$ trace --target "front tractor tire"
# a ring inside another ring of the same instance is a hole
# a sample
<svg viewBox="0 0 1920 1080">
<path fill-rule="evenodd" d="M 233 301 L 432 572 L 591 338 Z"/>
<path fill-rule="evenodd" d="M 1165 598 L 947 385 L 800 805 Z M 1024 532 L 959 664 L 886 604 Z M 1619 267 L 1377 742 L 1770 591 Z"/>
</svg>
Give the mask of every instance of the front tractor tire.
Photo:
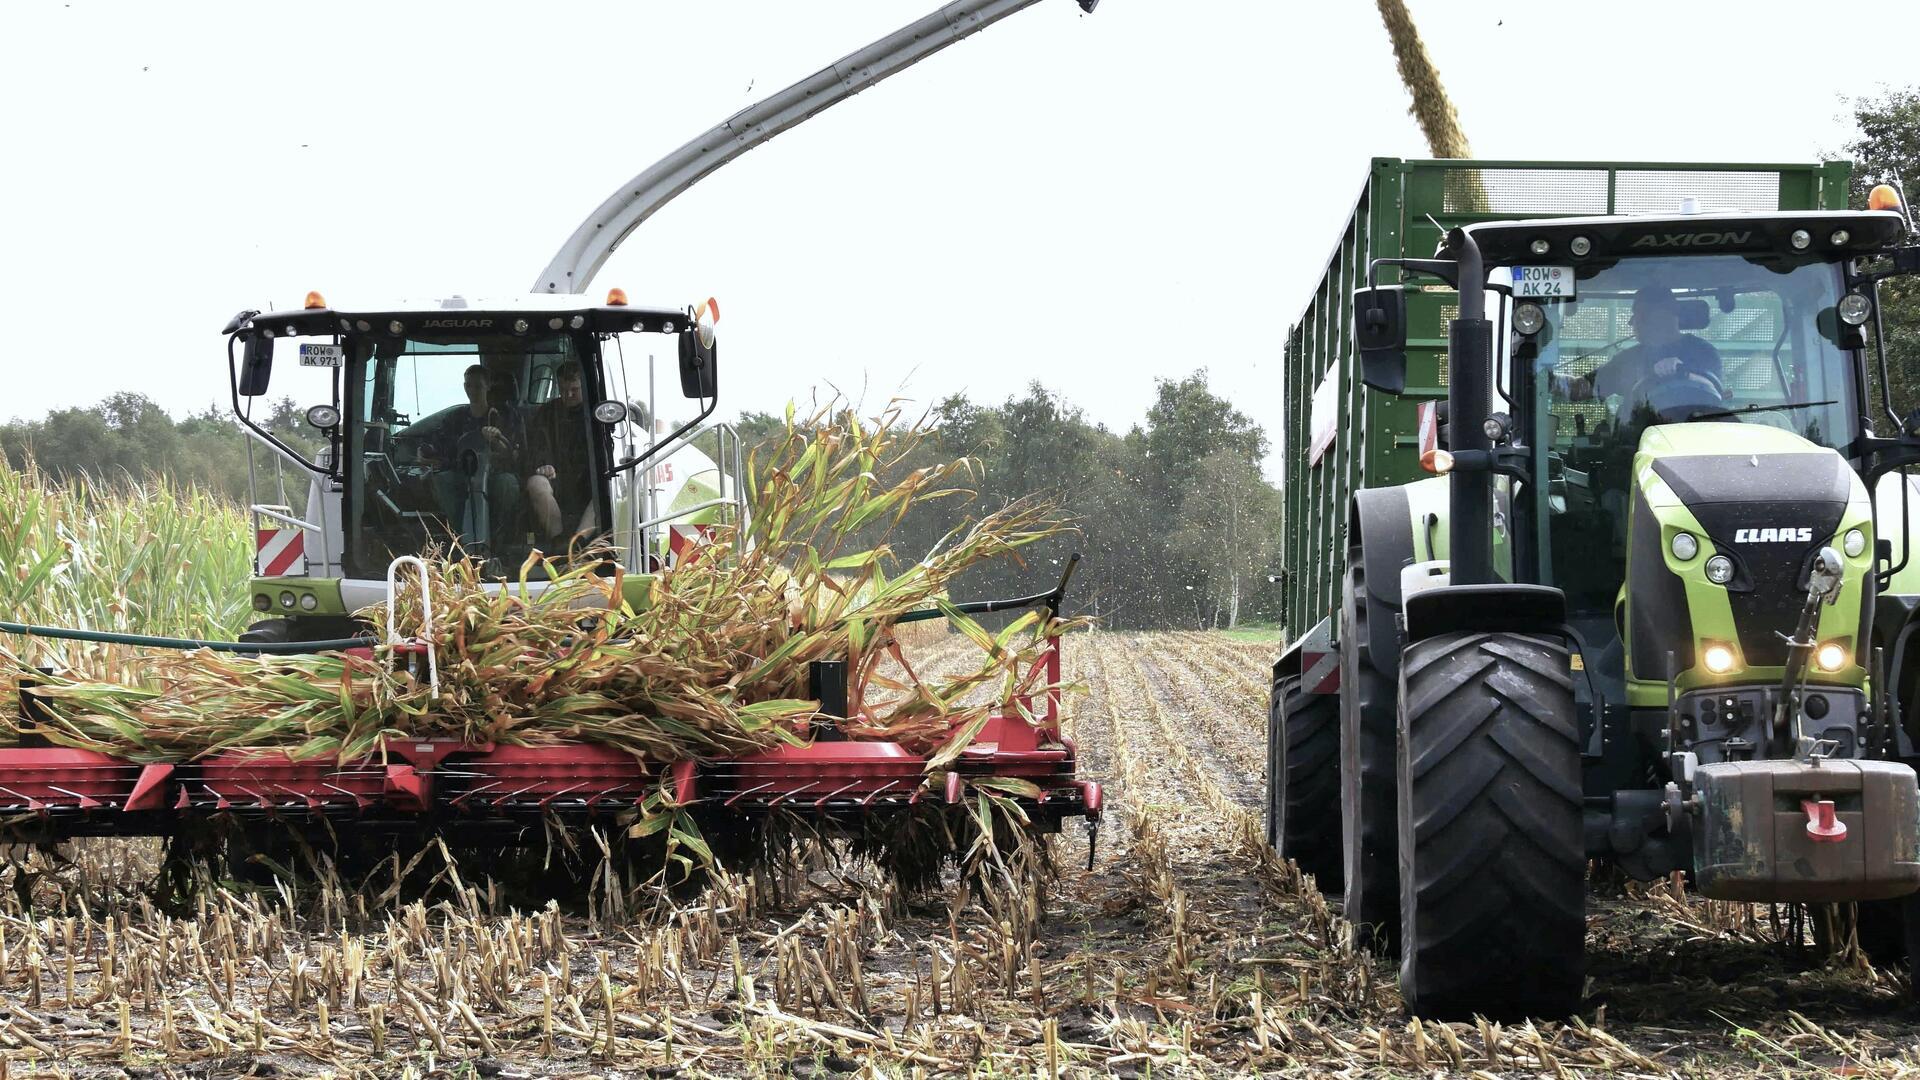
<svg viewBox="0 0 1920 1080">
<path fill-rule="evenodd" d="M 1270 707 L 1268 754 L 1267 826 L 1269 843 L 1285 858 L 1292 859 L 1304 873 L 1313 875 L 1323 893 L 1341 889 L 1343 856 L 1341 848 L 1339 766 L 1340 741 L 1339 702 L 1335 695 L 1305 693 L 1298 676 L 1276 679 Z"/>
<path fill-rule="evenodd" d="M 1399 690 L 1398 817 L 1401 860 L 1401 992 L 1410 1014 L 1437 1019 L 1560 1017 L 1575 1013 L 1582 998 L 1586 861 L 1582 825 L 1582 775 L 1568 651 L 1556 640 L 1506 633 L 1462 633 L 1418 641 L 1404 652 Z"/>
</svg>

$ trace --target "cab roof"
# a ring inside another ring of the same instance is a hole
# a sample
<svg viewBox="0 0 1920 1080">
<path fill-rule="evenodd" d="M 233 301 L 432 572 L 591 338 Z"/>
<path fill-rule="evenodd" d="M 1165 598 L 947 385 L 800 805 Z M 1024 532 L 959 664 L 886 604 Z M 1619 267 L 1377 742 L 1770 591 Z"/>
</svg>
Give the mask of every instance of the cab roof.
<svg viewBox="0 0 1920 1080">
<path fill-rule="evenodd" d="M 1646 255 L 1802 253 L 1824 256 L 1858 257 L 1887 253 L 1907 235 L 1904 219 L 1893 211 L 1807 211 L 1803 212 L 1710 212 L 1684 215 L 1581 217 L 1502 221 L 1468 225 L 1448 233 L 1440 248 L 1443 255 L 1458 255 L 1461 234 L 1472 235 L 1487 266 L 1578 264 L 1582 261 Z M 1590 247 L 1585 255 L 1573 255 L 1570 245 L 1575 238 L 1584 238 Z M 1806 232 L 1807 245 L 1798 248 L 1792 241 L 1795 233 Z M 1544 253 L 1534 252 L 1535 241 L 1546 241 Z"/>
<path fill-rule="evenodd" d="M 525 332 L 542 329 L 582 329 L 600 333 L 637 332 L 675 332 L 691 324 L 687 310 L 624 304 L 607 304 L 608 297 L 538 293 L 500 297 L 468 299 L 457 295 L 435 300 L 400 300 L 336 307 L 325 305 L 324 298 L 310 293 L 309 302 L 319 300 L 323 306 L 265 312 L 243 311 L 228 323 L 227 334 L 255 327 L 276 336 L 325 335 L 356 332 L 410 335 L 503 332 Z"/>
</svg>

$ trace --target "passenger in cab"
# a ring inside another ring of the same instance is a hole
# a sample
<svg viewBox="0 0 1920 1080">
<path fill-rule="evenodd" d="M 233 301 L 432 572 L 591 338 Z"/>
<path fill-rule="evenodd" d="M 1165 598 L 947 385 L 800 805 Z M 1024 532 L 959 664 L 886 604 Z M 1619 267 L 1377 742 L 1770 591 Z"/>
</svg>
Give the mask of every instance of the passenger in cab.
<svg viewBox="0 0 1920 1080">
<path fill-rule="evenodd" d="M 548 537 L 553 552 L 565 552 L 575 536 L 595 530 L 593 481 L 580 365 L 575 361 L 564 362 L 556 371 L 556 395 L 534 409 L 528 424 L 528 474 L 526 480 L 527 503 L 543 537 Z"/>
</svg>

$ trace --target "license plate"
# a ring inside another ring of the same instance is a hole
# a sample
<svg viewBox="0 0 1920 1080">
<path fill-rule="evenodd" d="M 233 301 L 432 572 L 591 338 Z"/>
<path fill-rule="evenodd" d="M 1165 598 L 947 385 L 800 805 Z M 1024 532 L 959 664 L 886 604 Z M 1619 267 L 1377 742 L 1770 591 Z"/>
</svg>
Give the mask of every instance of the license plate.
<svg viewBox="0 0 1920 1080">
<path fill-rule="evenodd" d="M 322 344 L 304 343 L 299 346 L 299 366 L 314 367 L 338 368 L 343 366 L 344 346 Z"/>
<path fill-rule="evenodd" d="M 1513 268 L 1514 281 L 1513 292 L 1514 298 L 1573 298 L 1576 294 L 1576 279 L 1573 267 L 1551 266 L 1523 266 Z"/>
</svg>

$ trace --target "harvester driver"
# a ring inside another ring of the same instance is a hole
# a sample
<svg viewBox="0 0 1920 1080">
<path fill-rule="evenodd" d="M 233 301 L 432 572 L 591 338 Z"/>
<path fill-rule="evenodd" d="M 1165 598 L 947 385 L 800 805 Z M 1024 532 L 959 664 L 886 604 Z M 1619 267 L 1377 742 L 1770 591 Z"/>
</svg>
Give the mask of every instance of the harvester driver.
<svg viewBox="0 0 1920 1080">
<path fill-rule="evenodd" d="M 423 449 L 429 462 L 436 467 L 431 480 L 435 499 L 451 528 L 468 544 L 487 544 L 493 535 L 505 533 L 519 504 L 520 484 L 513 471 L 515 451 L 524 438 L 515 413 L 490 405 L 490 377 L 485 367 L 476 363 L 464 372 L 463 387 L 469 403 L 449 416 L 433 441 Z M 474 494 L 484 497 L 486 514 L 475 515 Z"/>
<path fill-rule="evenodd" d="M 1629 399 L 1622 411 L 1635 407 L 1643 399 L 1652 399 L 1656 412 L 1665 414 L 1658 404 L 1664 387 L 1684 386 L 1680 396 L 1712 399 L 1701 403 L 1717 407 L 1723 395 L 1723 361 L 1717 349 L 1703 338 L 1682 331 L 1682 301 L 1664 287 L 1641 288 L 1633 300 L 1629 324 L 1636 342 L 1585 376 L 1556 380 L 1565 398 L 1575 401 L 1620 397 Z"/>
</svg>

